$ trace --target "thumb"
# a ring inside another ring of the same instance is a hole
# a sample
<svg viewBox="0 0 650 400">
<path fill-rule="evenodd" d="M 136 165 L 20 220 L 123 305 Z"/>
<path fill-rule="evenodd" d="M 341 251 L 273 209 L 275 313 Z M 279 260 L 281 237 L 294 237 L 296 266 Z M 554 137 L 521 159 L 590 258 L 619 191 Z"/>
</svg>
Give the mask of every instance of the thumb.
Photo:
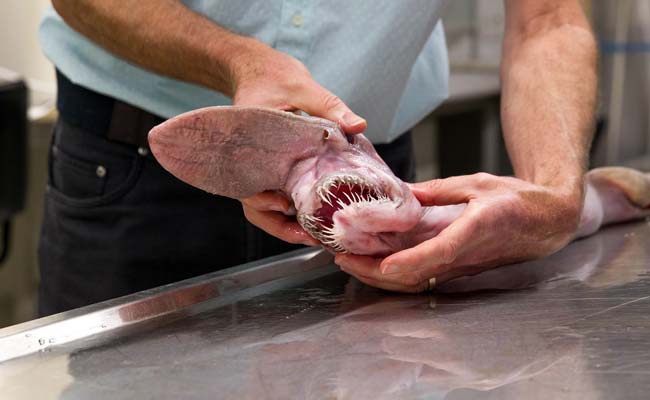
<svg viewBox="0 0 650 400">
<path fill-rule="evenodd" d="M 318 84 L 314 81 L 301 95 L 296 101 L 298 107 L 309 114 L 336 122 L 340 125 L 345 133 L 352 134 L 362 133 L 367 127 L 367 123 L 364 119 L 352 112 L 340 98 Z"/>
<path fill-rule="evenodd" d="M 428 181 L 411 184 L 407 184 L 414 195 L 420 202 L 423 206 L 462 204 L 470 201 L 472 193 L 470 183 L 466 182 L 463 176 L 441 179 L 436 179 Z"/>
</svg>

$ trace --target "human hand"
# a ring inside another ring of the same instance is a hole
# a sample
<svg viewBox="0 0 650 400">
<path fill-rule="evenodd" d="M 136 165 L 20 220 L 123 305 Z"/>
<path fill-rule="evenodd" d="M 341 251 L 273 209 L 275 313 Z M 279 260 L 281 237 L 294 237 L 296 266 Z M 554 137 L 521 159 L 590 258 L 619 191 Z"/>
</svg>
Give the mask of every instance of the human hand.
<svg viewBox="0 0 650 400">
<path fill-rule="evenodd" d="M 298 60 L 255 40 L 250 40 L 233 59 L 233 105 L 241 105 L 266 107 L 288 111 L 303 111 L 310 115 L 327 119 L 338 123 L 344 132 L 350 134 L 357 134 L 363 132 L 367 126 L 366 121 L 351 111 L 340 98 L 323 87 L 314 80 L 306 67 Z"/>
<path fill-rule="evenodd" d="M 233 104 L 266 107 L 295 112 L 303 111 L 309 114 L 337 122 L 347 134 L 355 134 L 363 132 L 366 128 L 366 121 L 352 112 L 339 98 L 314 81 L 306 67 L 299 61 L 260 42 L 251 39 L 241 48 L 241 52 L 233 58 Z M 249 221 L 270 234 L 288 242 L 315 245 L 320 243 L 305 232 L 293 217 L 288 216 L 291 203 L 287 198 L 277 193 L 266 192 L 242 200 L 245 214 Z"/>
<path fill-rule="evenodd" d="M 423 205 L 431 206 L 468 203 L 465 212 L 437 236 L 409 249 L 398 252 L 383 259 L 345 254 L 338 254 L 335 261 L 344 270 L 369 285 L 393 291 L 410 292 L 420 292 L 428 289 L 430 278 L 436 278 L 436 282 L 442 282 L 465 275 L 473 275 L 495 266 L 542 257 L 558 251 L 573 239 L 578 226 L 582 205 L 582 185 L 565 189 L 537 185 L 513 177 L 499 177 L 484 173 L 436 180 L 411 185 L 411 190 Z"/>
<path fill-rule="evenodd" d="M 245 216 L 250 222 L 271 235 L 291 243 L 312 246 L 316 246 L 321 243 L 305 232 L 292 215 L 294 212 L 292 202 L 283 195 L 274 192 L 266 191 L 241 200 Z"/>
</svg>

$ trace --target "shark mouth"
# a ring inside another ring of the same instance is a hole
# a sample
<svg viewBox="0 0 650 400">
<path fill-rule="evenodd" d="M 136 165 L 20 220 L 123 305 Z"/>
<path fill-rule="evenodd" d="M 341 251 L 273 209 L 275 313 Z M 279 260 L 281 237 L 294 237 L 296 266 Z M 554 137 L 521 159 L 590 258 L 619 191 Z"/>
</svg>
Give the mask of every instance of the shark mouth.
<svg viewBox="0 0 650 400">
<path fill-rule="evenodd" d="M 298 222 L 308 233 L 322 243 L 338 252 L 347 251 L 341 243 L 341 233 L 336 229 L 333 217 L 336 212 L 352 206 L 360 206 L 374 204 L 381 202 L 392 201 L 386 192 L 372 182 L 359 176 L 347 175 L 336 175 L 328 178 L 314 189 L 320 199 L 321 205 L 313 214 L 302 214 L 298 216 Z"/>
</svg>

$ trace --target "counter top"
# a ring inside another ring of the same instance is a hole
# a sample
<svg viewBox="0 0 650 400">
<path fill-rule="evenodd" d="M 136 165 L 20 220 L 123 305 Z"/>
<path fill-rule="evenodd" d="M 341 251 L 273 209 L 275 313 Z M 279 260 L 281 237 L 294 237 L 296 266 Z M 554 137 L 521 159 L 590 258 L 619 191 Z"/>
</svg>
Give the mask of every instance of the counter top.
<svg viewBox="0 0 650 400">
<path fill-rule="evenodd" d="M 609 227 L 594 236 L 572 244 L 560 252 L 542 260 L 503 267 L 442 285 L 436 293 L 413 295 L 395 294 L 367 287 L 329 265 L 331 257 L 309 250 L 277 259 L 224 271 L 61 315 L 0 330 L 0 391 L 3 399 L 128 399 L 137 398 L 174 399 L 289 399 L 421 399 L 647 399 L 650 388 L 650 222 L 644 221 Z M 78 334 L 58 337 L 56 333 L 70 328 Z M 2 350 L 17 357 L 2 362 Z M 40 337 L 48 328 L 53 335 Z"/>
</svg>

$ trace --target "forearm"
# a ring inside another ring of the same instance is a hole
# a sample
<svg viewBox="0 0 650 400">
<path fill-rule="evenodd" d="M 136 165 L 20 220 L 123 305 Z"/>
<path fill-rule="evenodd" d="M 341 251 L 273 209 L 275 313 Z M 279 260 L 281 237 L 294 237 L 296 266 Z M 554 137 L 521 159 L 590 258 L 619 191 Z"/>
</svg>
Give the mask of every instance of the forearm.
<svg viewBox="0 0 650 400">
<path fill-rule="evenodd" d="M 68 25 L 101 46 L 120 57 L 157 73 L 208 87 L 230 96 L 234 94 L 233 57 L 248 48 L 263 45 L 255 40 L 232 33 L 186 7 L 177 0 L 53 0 L 54 7 Z"/>
<path fill-rule="evenodd" d="M 591 141 L 597 85 L 596 70 L 596 47 L 587 23 L 580 11 L 572 10 L 539 15 L 534 20 L 518 21 L 511 18 L 507 27 L 501 73 L 502 79 L 502 121 L 505 140 L 516 176 L 533 183 L 565 189 L 581 196 L 582 178 L 587 166 L 589 145 Z"/>
</svg>

